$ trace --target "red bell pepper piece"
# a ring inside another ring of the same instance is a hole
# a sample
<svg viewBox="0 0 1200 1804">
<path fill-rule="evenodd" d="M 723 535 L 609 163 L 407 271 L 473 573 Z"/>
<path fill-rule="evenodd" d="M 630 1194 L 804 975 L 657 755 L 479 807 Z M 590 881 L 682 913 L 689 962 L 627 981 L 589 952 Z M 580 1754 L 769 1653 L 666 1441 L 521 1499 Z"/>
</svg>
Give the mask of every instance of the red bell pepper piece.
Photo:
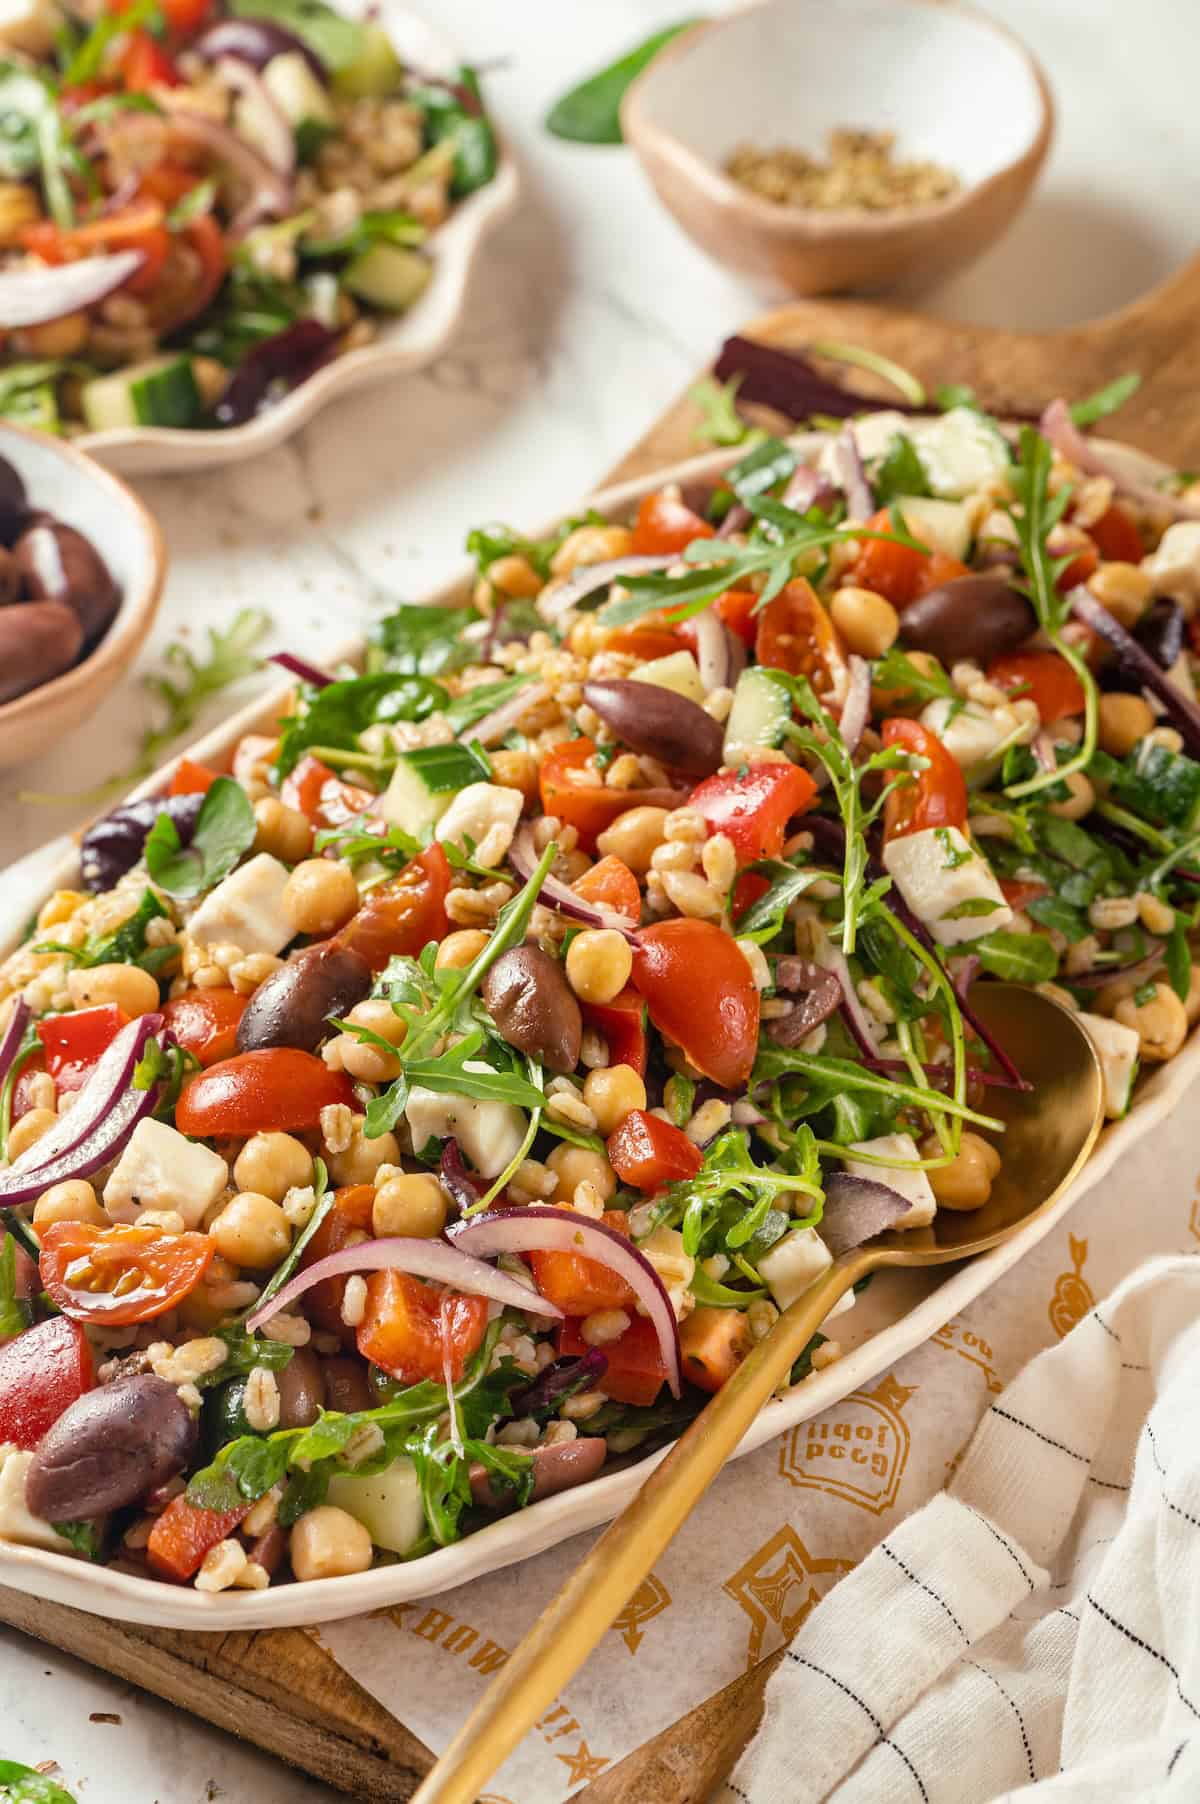
<svg viewBox="0 0 1200 1804">
<path fill-rule="evenodd" d="M 703 1163 L 701 1150 L 677 1127 L 643 1110 L 630 1110 L 607 1142 L 608 1157 L 621 1180 L 649 1194 L 666 1185 L 695 1175 Z"/>
<path fill-rule="evenodd" d="M 206 1509 L 191 1504 L 183 1494 L 173 1498 L 154 1524 L 147 1545 L 147 1557 L 152 1570 L 161 1578 L 179 1583 L 186 1583 L 195 1576 L 208 1552 L 229 1536 L 253 1506 L 249 1501 L 225 1512 Z"/>
<path fill-rule="evenodd" d="M 645 1027 L 646 1004 L 634 989 L 627 987 L 608 1003 L 581 1002 L 581 1010 L 585 1024 L 603 1035 L 608 1044 L 608 1065 L 627 1064 L 641 1076 L 645 1075 L 647 1059 L 647 1043 Z"/>
<path fill-rule="evenodd" d="M 716 773 L 699 784 L 688 800 L 688 807 L 703 815 L 711 834 L 723 834 L 732 841 L 741 866 L 759 859 L 778 856 L 784 843 L 785 829 L 790 819 L 808 808 L 816 794 L 816 785 L 809 773 L 796 765 L 781 762 L 750 765 L 747 769 Z"/>
<path fill-rule="evenodd" d="M 666 1371 L 657 1334 L 647 1317 L 634 1316 L 629 1327 L 619 1339 L 605 1344 L 603 1351 L 608 1362 L 600 1387 L 610 1398 L 633 1406 L 646 1407 L 654 1402 L 666 1378 Z M 590 1349 L 581 1334 L 581 1319 L 568 1317 L 558 1328 L 557 1349 L 561 1357 L 578 1357 Z"/>
<path fill-rule="evenodd" d="M 130 1018 L 117 1005 L 105 1004 L 67 1014 L 46 1017 L 37 1024 L 36 1031 L 45 1050 L 45 1064 L 60 1094 L 80 1090 L 101 1057 Z"/>
</svg>

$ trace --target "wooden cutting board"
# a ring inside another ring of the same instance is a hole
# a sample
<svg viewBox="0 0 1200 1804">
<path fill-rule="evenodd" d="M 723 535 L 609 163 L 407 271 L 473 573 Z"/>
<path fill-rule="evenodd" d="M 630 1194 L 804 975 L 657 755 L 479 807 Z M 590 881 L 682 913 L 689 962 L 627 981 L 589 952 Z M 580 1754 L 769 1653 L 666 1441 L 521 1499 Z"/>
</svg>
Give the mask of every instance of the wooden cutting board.
<svg viewBox="0 0 1200 1804">
<path fill-rule="evenodd" d="M 248 1739 L 355 1798 L 392 1804 L 408 1799 L 433 1761 L 427 1748 L 347 1675 L 301 1630 L 209 1635 L 146 1629 L 95 1617 L 0 1587 L 0 1620 Z M 997 411 L 1036 411 L 1057 393 L 1079 398 L 1133 369 L 1143 376 L 1141 390 L 1105 430 L 1186 469 L 1200 467 L 1200 256 L 1162 287 L 1115 316 L 1054 334 L 1014 333 L 957 324 L 859 302 L 813 302 L 789 306 L 752 321 L 747 335 L 794 348 L 831 339 L 869 347 L 900 362 L 930 386 L 960 381 L 973 387 L 984 405 Z M 757 1724 L 764 1684 L 778 1656 L 774 1655 L 592 1783 L 580 1797 L 589 1804 L 700 1804 L 731 1765 Z M 697 412 L 685 394 L 662 416 L 611 473 L 611 480 L 632 478 L 696 452 Z"/>
</svg>

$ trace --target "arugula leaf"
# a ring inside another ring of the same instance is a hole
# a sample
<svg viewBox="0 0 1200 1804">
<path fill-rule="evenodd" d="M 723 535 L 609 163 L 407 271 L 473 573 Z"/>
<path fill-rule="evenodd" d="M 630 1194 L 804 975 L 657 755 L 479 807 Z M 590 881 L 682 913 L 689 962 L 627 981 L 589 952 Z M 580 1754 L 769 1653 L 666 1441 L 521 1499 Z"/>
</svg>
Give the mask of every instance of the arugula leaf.
<svg viewBox="0 0 1200 1804">
<path fill-rule="evenodd" d="M 476 191 L 494 179 L 499 155 L 494 132 L 482 106 L 480 86 L 476 71 L 471 66 L 461 66 L 447 85 L 424 85 L 409 89 L 408 99 L 424 110 L 426 134 L 431 145 L 448 144 L 453 148 L 454 158 L 450 193 L 457 199 Z"/>
<path fill-rule="evenodd" d="M 803 1125 L 797 1135 L 795 1160 L 798 1171 L 757 1167 L 751 1159 L 744 1131 L 733 1127 L 725 1129 L 706 1150 L 700 1170 L 692 1177 L 665 1187 L 655 1198 L 655 1226 L 664 1222 L 681 1227 L 685 1251 L 692 1257 L 721 1250 L 736 1251 L 750 1244 L 780 1196 L 798 1193 L 810 1199 L 815 1206 L 803 1225 L 819 1222 L 824 1200 L 816 1149 L 811 1131 Z"/>
<path fill-rule="evenodd" d="M 94 1562 L 104 1559 L 104 1540 L 101 1521 L 94 1519 L 55 1522 L 51 1525 L 56 1533 L 65 1539 L 76 1553 Z"/>
<path fill-rule="evenodd" d="M 298 1267 L 304 1251 L 315 1235 L 332 1207 L 335 1193 L 329 1189 L 328 1171 L 324 1161 L 319 1157 L 314 1160 L 313 1188 L 316 1200 L 313 1211 L 301 1233 L 297 1235 L 289 1251 L 270 1277 L 251 1309 L 256 1309 L 276 1294 L 289 1279 Z"/>
<path fill-rule="evenodd" d="M 817 881 L 839 881 L 836 873 L 811 867 L 798 867 L 784 860 L 760 860 L 751 867 L 754 872 L 767 876 L 771 884 L 765 893 L 738 916 L 735 925 L 737 939 L 751 939 L 758 945 L 765 945 L 782 930 L 788 908 Z"/>
<path fill-rule="evenodd" d="M 161 812 L 147 837 L 144 854 L 147 870 L 159 887 L 176 896 L 193 897 L 210 889 L 229 873 L 254 841 L 257 828 L 252 806 L 242 786 L 233 777 L 218 777 L 204 797 L 190 847 L 182 847 L 178 830 L 169 813 Z"/>
<path fill-rule="evenodd" d="M 6 1340 L 16 1337 L 31 1325 L 33 1317 L 32 1304 L 26 1299 L 16 1295 L 16 1265 L 17 1243 L 11 1234 L 5 1233 L 0 1238 L 0 1339 Z"/>
<path fill-rule="evenodd" d="M 931 492 L 927 475 L 913 441 L 905 433 L 896 433 L 892 437 L 884 454 L 873 474 L 872 483 L 879 507 L 887 506 L 899 496 L 928 496 Z"/>
<path fill-rule="evenodd" d="M 534 680 L 529 673 L 518 673 L 500 681 L 473 687 L 446 704 L 441 711 L 457 737 L 494 710 L 510 701 Z"/>
<path fill-rule="evenodd" d="M 20 1762 L 0 1759 L 0 1804 L 75 1804 L 74 1798 L 60 1785 L 46 1775 Z"/>
<path fill-rule="evenodd" d="M 1200 762 L 1144 740 L 1126 759 L 1112 762 L 1105 768 L 1113 791 L 1135 815 L 1190 831 L 1200 818 Z"/>
<path fill-rule="evenodd" d="M 692 429 L 692 441 L 719 446 L 732 446 L 748 441 L 755 431 L 738 415 L 735 398 L 743 376 L 739 373 L 722 385 L 711 377 L 703 377 L 689 392 L 688 397 L 701 414 L 701 422 Z"/>
<path fill-rule="evenodd" d="M 390 672 L 336 681 L 317 691 L 305 694 L 302 711 L 283 719 L 277 765 L 280 778 L 287 776 L 310 746 L 349 751 L 358 750 L 359 735 L 373 724 L 423 721 L 450 703 L 446 688 L 424 675 Z"/>
<path fill-rule="evenodd" d="M 1049 939 L 1040 934 L 1022 934 L 998 930 L 970 943 L 970 950 L 978 955 L 985 970 L 995 976 L 1009 981 L 1030 984 L 1052 981 L 1058 973 L 1059 957 Z"/>
<path fill-rule="evenodd" d="M 931 661 L 929 668 L 919 668 L 897 644 L 872 664 L 872 683 L 875 687 L 898 692 L 896 699 L 905 704 L 918 700 L 923 701 L 940 698 L 955 700 L 956 693 L 948 676 L 937 661 Z"/>
<path fill-rule="evenodd" d="M 1127 373 L 1084 399 L 1071 405 L 1069 411 L 1074 424 L 1080 427 L 1089 426 L 1120 409 L 1140 387 L 1142 377 L 1137 373 Z"/>
<path fill-rule="evenodd" d="M 965 407 L 978 409 L 978 402 L 974 389 L 965 384 L 949 384 L 940 386 L 934 392 L 934 403 L 941 412 L 951 411 L 956 408 Z"/>
<path fill-rule="evenodd" d="M 1078 943 L 1091 932 L 1090 924 L 1083 910 L 1064 901 L 1061 897 L 1052 894 L 1044 897 L 1036 897 L 1023 904 L 1023 911 L 1038 924 L 1061 933 L 1070 944 Z"/>
<path fill-rule="evenodd" d="M 275 1371 L 284 1369 L 292 1358 L 293 1349 L 285 1343 L 246 1333 L 235 1323 L 228 1323 L 215 1329 L 214 1334 L 226 1342 L 227 1354 L 221 1366 L 195 1380 L 198 1390 L 214 1389 L 231 1379 L 247 1376 L 256 1366 Z"/>
</svg>

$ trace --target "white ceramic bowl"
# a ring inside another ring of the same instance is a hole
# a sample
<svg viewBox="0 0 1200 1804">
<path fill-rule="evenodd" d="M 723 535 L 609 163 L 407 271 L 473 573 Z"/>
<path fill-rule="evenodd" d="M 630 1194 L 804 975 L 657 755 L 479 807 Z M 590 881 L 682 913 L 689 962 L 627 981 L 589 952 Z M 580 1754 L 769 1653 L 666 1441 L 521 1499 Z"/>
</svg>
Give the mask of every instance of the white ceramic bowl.
<svg viewBox="0 0 1200 1804">
<path fill-rule="evenodd" d="M 622 110 L 622 125 L 660 197 L 689 235 L 718 262 L 735 268 L 770 292 L 816 293 L 930 283 L 979 255 L 1007 226 L 1026 197 L 1045 156 L 1052 135 L 1053 111 L 1047 81 L 1033 58 L 1004 27 L 954 0 L 760 0 L 676 39 L 631 87 Z M 726 176 L 721 165 L 739 143 L 826 153 L 828 132 L 839 125 L 895 132 L 899 157 L 931 160 L 959 173 L 962 189 L 944 201 L 883 213 L 817 211 L 769 203 Z"/>
<path fill-rule="evenodd" d="M 0 422 L 0 454 L 21 473 L 30 504 L 44 509 L 83 534 L 102 556 L 121 594 L 119 609 L 103 638 L 85 659 L 51 680 L 0 706 L 0 766 L 25 763 L 87 719 L 132 661 L 153 622 L 165 580 L 166 553 L 156 521 L 126 484 L 77 448 L 52 437 Z"/>
<path fill-rule="evenodd" d="M 420 370 L 442 353 L 455 333 L 463 313 L 471 271 L 483 239 L 514 211 L 520 185 L 517 164 L 501 139 L 497 172 L 489 184 L 457 203 L 445 225 L 431 235 L 427 245 L 435 273 L 412 311 L 389 321 L 381 315 L 375 341 L 333 360 L 275 405 L 247 423 L 226 429 L 128 428 L 85 434 L 77 442 L 111 467 L 127 473 L 173 472 L 220 467 L 275 446 L 301 427 L 329 400 L 371 382 Z M 464 59 L 439 31 L 392 0 L 383 0 L 376 10 L 403 61 L 426 73 L 447 74 Z"/>
<path fill-rule="evenodd" d="M 64 1554 L 0 1541 L 0 1584 L 100 1615 L 162 1627 L 209 1631 L 253 1630 L 333 1621 L 446 1590 L 521 1560 L 615 1517 L 643 1483 L 659 1454 L 497 1520 L 461 1541 L 414 1560 L 330 1580 L 214 1595 L 89 1564 Z M 1200 1034 L 1194 1034 L 1182 1053 L 1140 1083 L 1130 1115 L 1105 1129 L 1081 1177 L 1049 1211 L 1032 1219 L 1011 1241 L 960 1267 L 880 1273 L 852 1311 L 838 1321 L 838 1340 L 849 1349 L 844 1357 L 763 1409 L 733 1457 L 744 1454 L 837 1403 L 928 1339 L 1030 1251 L 1127 1150 L 1178 1108 L 1187 1090 L 1200 1076 Z M 616 518 L 626 518 L 641 497 L 668 482 L 709 482 L 741 454 L 736 449 L 710 453 L 596 494 L 588 504 Z M 273 689 L 182 753 L 216 769 L 228 768 L 236 743 L 247 733 L 274 730 L 291 687 Z M 20 924 L 50 891 L 76 882 L 79 856 L 73 852 L 49 876 L 42 897 L 0 895 L 0 957 L 20 939 Z M 470 599 L 474 568 L 426 600 L 437 605 L 461 605 Z M 162 793 L 177 758 L 139 786 L 134 795 Z M 1141 478 L 1165 475 L 1164 467 L 1136 452 L 1128 467 Z M 1119 447 L 1100 441 L 1109 454 Z"/>
</svg>

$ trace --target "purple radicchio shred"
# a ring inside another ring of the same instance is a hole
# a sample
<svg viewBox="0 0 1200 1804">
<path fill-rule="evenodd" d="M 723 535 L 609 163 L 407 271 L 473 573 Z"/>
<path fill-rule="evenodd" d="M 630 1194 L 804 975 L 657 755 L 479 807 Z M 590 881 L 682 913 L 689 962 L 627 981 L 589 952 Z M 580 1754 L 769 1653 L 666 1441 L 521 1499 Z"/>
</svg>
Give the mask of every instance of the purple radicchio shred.
<svg viewBox="0 0 1200 1804">
<path fill-rule="evenodd" d="M 439 1170 L 439 1180 L 461 1212 L 471 1209 L 486 1191 L 486 1184 L 468 1171 L 456 1140 L 452 1138 L 444 1143 Z"/>
<path fill-rule="evenodd" d="M 714 367 L 714 378 L 723 383 L 740 376 L 736 399 L 738 405 L 747 402 L 768 406 L 792 419 L 802 420 L 816 414 L 845 419 L 882 404 L 878 401 L 849 390 L 822 374 L 805 356 L 737 335 L 725 340 Z M 915 414 L 924 411 L 899 398 L 885 404 L 899 412 Z"/>
<path fill-rule="evenodd" d="M 778 960 L 775 967 L 775 986 L 782 999 L 797 998 L 788 1014 L 776 1018 L 769 1023 L 767 1031 L 771 1042 L 784 1047 L 796 1047 L 816 1028 L 837 1012 L 842 1002 L 842 986 L 834 973 L 815 963 L 796 957 L 786 957 Z"/>
<path fill-rule="evenodd" d="M 1116 654 L 1126 673 L 1137 681 L 1138 686 L 1149 690 L 1162 704 L 1173 725 L 1179 730 L 1192 756 L 1200 756 L 1200 705 L 1185 697 L 1154 658 L 1085 587 L 1077 586 L 1070 591 L 1069 600 L 1074 615 L 1104 639 Z"/>
<path fill-rule="evenodd" d="M 600 1348 L 592 1348 L 580 1357 L 560 1359 L 547 1366 L 527 1388 L 513 1393 L 510 1400 L 515 1417 L 534 1416 L 551 1411 L 570 1395 L 591 1387 L 602 1379 L 607 1370 L 608 1358 Z"/>
<path fill-rule="evenodd" d="M 512 610 L 512 602 L 504 602 L 496 608 L 489 621 L 486 634 L 481 643 L 480 650 L 483 661 L 490 661 L 501 644 L 519 642 L 527 643 L 535 629 L 532 622 L 522 624 L 518 615 L 515 625 L 507 625 L 507 616 Z"/>
<path fill-rule="evenodd" d="M 1184 649 L 1185 625 L 1183 610 L 1177 602 L 1164 598 L 1158 598 L 1133 628 L 1133 638 L 1162 670 L 1169 672 Z M 1102 685 L 1107 690 L 1140 693 L 1142 685 L 1137 675 L 1118 665 L 1103 672 Z"/>
<path fill-rule="evenodd" d="M 883 1182 L 845 1171 L 837 1171 L 826 1178 L 824 1210 L 819 1231 L 830 1252 L 837 1258 L 893 1227 L 912 1207 L 911 1201 Z"/>
<path fill-rule="evenodd" d="M 277 389 L 289 392 L 309 379 L 332 355 L 337 341 L 337 335 L 314 318 L 299 319 L 280 332 L 262 340 L 251 348 L 234 371 L 214 409 L 214 419 L 219 426 L 227 427 L 242 424 L 252 419 L 269 403 Z"/>
<path fill-rule="evenodd" d="M 335 679 L 314 665 L 291 653 L 279 652 L 270 655 L 269 661 L 277 665 L 306 684 L 319 689 L 330 686 Z"/>
</svg>

